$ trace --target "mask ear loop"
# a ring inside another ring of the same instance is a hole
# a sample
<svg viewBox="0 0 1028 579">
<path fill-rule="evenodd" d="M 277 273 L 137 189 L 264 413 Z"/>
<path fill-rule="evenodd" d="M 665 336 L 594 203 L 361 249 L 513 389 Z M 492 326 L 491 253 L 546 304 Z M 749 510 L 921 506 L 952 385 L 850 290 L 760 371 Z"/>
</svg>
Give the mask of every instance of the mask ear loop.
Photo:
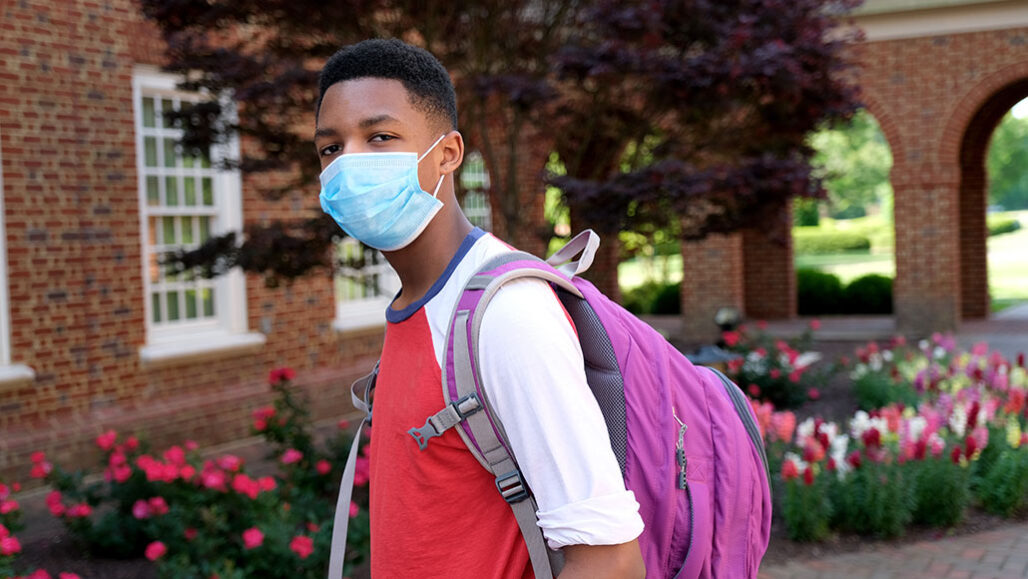
<svg viewBox="0 0 1028 579">
<path fill-rule="evenodd" d="M 446 136 L 446 134 L 443 134 L 430 146 L 428 150 L 424 153 L 417 159 L 417 164 L 426 157 Z M 432 195 L 434 199 L 437 198 L 438 192 L 443 182 L 445 175 L 441 175 Z"/>
</svg>

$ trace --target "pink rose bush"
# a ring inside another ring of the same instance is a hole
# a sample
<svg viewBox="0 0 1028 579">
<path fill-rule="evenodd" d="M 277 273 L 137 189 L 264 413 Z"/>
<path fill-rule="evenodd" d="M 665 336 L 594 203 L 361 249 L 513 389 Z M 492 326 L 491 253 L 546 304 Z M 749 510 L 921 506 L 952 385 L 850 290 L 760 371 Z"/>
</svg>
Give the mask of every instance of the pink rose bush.
<svg viewBox="0 0 1028 579">
<path fill-rule="evenodd" d="M 23 576 L 15 574 L 15 561 L 22 552 L 22 544 L 15 534 L 22 529 L 20 504 L 12 498 L 12 494 L 20 490 L 20 486 L 17 482 L 10 484 L 0 481 L 0 577 L 12 579 L 54 579 L 50 573 L 42 569 L 37 570 Z M 57 579 L 81 579 L 74 573 L 60 572 Z M 45 460 L 41 453 L 37 453 L 33 458 L 35 465 Z"/>
<path fill-rule="evenodd" d="M 47 508 L 94 554 L 111 557 L 143 557 L 156 563 L 163 577 L 322 577 L 326 567 L 340 471 L 350 447 L 351 435 L 342 428 L 323 445 L 315 445 L 306 404 L 290 385 L 296 373 L 287 367 L 272 371 L 268 379 L 276 396 L 272 405 L 255 410 L 253 430 L 267 441 L 270 464 L 280 467 L 276 473 L 253 475 L 242 457 L 231 454 L 206 456 L 192 440 L 155 452 L 146 443 L 108 429 L 96 437 L 96 447 L 103 453 L 102 481 L 87 485 L 83 473 L 68 473 L 39 453 L 32 456 L 32 475 L 45 480 L 53 489 L 45 498 Z M 367 444 L 362 444 L 353 503 L 350 512 L 350 543 L 355 547 L 347 568 L 361 564 L 368 550 L 367 487 Z M 0 539 L 0 576 L 4 577 L 5 550 L 14 553 L 21 547 L 10 533 Z M 0 491 L 0 520 L 18 506 Z"/>
<path fill-rule="evenodd" d="M 972 505 L 1009 517 L 1023 507 L 1028 493 L 1028 437 L 1026 433 L 1028 379 L 1021 356 L 1014 362 L 980 344 L 962 352 L 950 336 L 937 335 L 912 347 L 899 337 L 884 347 L 873 343 L 858 349 L 849 373 L 862 408 L 842 424 L 809 418 L 797 424 L 793 412 L 776 410 L 769 402 L 751 401 L 774 471 L 786 488 L 780 506 L 789 536 L 797 540 L 820 540 L 834 530 L 884 537 L 899 536 L 910 523 L 946 527 L 959 523 Z"/>
</svg>

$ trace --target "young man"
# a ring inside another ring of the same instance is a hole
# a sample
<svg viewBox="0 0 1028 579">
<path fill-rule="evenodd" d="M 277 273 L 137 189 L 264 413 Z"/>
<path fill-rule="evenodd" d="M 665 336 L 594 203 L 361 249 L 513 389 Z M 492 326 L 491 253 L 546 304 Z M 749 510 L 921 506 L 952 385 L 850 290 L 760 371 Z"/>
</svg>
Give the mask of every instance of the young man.
<svg viewBox="0 0 1028 579">
<path fill-rule="evenodd" d="M 430 577 L 481 579 L 532 577 L 527 550 L 510 508 L 497 491 L 494 478 L 474 458 L 452 428 L 423 450 L 407 432 L 443 407 L 440 363 L 450 316 L 466 281 L 489 259 L 511 248 L 468 223 L 455 198 L 454 181 L 465 147 L 458 131 L 454 89 L 445 68 L 428 52 L 395 40 L 369 40 L 340 50 L 326 64 L 321 74 L 315 143 L 323 169 L 321 203 L 347 233 L 384 254 L 401 279 L 402 289 L 386 312 L 387 327 L 374 401 L 374 434 L 370 452 L 371 569 L 375 579 Z M 566 563 L 560 578 L 642 577 L 645 571 L 637 541 L 643 525 L 633 493 L 625 489 L 600 411 L 586 383 L 582 353 L 569 319 L 549 285 L 535 279 L 513 282 L 498 294 L 484 317 L 480 342 L 483 378 L 491 385 L 491 401 L 509 436 L 513 452 L 538 505 L 538 522 L 550 547 L 563 550 Z"/>
</svg>

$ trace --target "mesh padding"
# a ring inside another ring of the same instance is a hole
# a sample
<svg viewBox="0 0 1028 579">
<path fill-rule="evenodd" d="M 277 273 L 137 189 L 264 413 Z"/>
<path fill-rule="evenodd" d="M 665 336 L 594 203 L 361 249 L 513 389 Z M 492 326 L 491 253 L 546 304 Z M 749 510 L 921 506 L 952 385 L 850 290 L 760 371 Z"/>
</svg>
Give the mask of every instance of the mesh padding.
<svg viewBox="0 0 1028 579">
<path fill-rule="evenodd" d="M 627 441 L 626 408 L 623 379 L 617 363 L 617 359 L 609 338 L 595 312 L 586 301 L 558 288 L 557 292 L 565 308 L 574 321 L 582 348 L 585 362 L 587 380 L 603 414 L 610 438 L 612 450 L 617 458 L 623 477 L 626 469 Z"/>
</svg>

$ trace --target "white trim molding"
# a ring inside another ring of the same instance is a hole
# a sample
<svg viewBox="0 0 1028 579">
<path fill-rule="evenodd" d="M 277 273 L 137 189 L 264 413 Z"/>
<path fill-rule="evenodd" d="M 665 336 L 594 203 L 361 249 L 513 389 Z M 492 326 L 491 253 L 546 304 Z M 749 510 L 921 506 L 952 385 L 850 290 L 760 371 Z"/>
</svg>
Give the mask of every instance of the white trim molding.
<svg viewBox="0 0 1028 579">
<path fill-rule="evenodd" d="M 4 202 L 3 164 L 2 143 L 2 127 L 0 127 L 0 389 L 10 386 L 14 386 L 34 381 L 36 372 L 30 367 L 23 364 L 12 364 L 10 306 L 8 279 L 8 267 L 6 245 L 6 216 Z"/>
<path fill-rule="evenodd" d="M 869 42 L 996 30 L 1028 27 L 1028 3 L 1024 0 L 868 0 L 853 15 L 854 24 L 865 32 L 865 40 Z"/>
</svg>

